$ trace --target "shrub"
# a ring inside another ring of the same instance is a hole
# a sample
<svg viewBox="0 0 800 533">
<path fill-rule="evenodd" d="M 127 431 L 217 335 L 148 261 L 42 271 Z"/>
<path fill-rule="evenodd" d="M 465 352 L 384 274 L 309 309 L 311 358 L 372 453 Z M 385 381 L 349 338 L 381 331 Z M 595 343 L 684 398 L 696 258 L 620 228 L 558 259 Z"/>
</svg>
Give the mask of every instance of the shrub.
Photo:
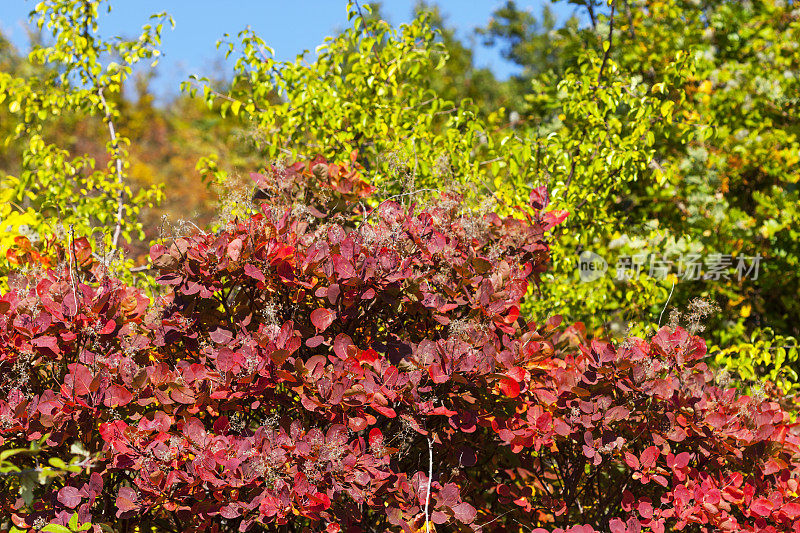
<svg viewBox="0 0 800 533">
<path fill-rule="evenodd" d="M 99 264 L 72 256 L 26 289 L 14 290 L 0 298 L 0 371 L 9 377 L 0 407 L 0 444 L 17 448 L 44 435 L 48 453 L 63 455 L 76 440 L 95 458 L 89 471 L 37 490 L 38 503 L 3 500 L 4 510 L 21 529 L 45 521 L 64 525 L 77 510 L 79 521 L 121 530 L 134 521 L 144 530 L 247 530 L 260 523 L 277 530 L 375 531 L 432 529 L 498 531 L 521 528 L 633 531 L 688 527 L 699 530 L 794 531 L 797 516 L 798 434 L 788 415 L 767 398 L 743 396 L 715 385 L 702 340 L 679 328 L 663 327 L 652 340 L 630 339 L 620 346 L 584 339 L 581 324 L 561 328 L 557 316 L 540 324 L 526 323 L 519 313 L 522 300 L 548 263 L 547 231 L 564 219 L 564 213 L 546 212 L 547 192 L 537 188 L 517 218 L 463 212 L 458 197 L 445 195 L 422 210 L 387 199 L 371 210 L 341 198 L 368 191 L 351 170 L 319 161 L 275 171 L 274 180 L 301 183 L 300 190 L 326 191 L 330 201 L 300 209 L 295 193 L 263 204 L 258 214 L 233 220 L 215 234 L 202 232 L 150 250 L 164 293 L 151 302 L 142 292 L 106 275 Z"/>
</svg>

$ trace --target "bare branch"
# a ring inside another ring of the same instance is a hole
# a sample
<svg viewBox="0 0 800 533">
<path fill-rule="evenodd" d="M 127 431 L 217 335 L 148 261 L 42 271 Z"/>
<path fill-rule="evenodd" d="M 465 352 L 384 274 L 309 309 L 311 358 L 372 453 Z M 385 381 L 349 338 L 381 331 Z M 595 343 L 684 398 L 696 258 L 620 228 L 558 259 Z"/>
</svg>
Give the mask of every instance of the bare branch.
<svg viewBox="0 0 800 533">
<path fill-rule="evenodd" d="M 659 317 L 658 326 L 659 328 L 663 317 L 663 315 L 670 301 L 674 291 L 675 285 L 674 281 L 673 281 L 671 290 L 669 294 L 668 298 L 662 311 Z"/>
<path fill-rule="evenodd" d="M 123 165 L 116 130 L 112 118 L 110 109 L 103 93 L 103 89 L 101 86 L 98 90 L 98 96 L 103 106 L 104 114 L 104 119 L 108 128 L 116 166 L 117 182 L 119 188 L 117 200 L 116 223 L 112 243 L 113 248 L 117 248 L 122 227 L 122 221 L 124 205 L 123 170 Z"/>
<path fill-rule="evenodd" d="M 425 508 L 425 519 L 426 533 L 430 533 L 429 516 L 429 508 L 431 487 L 433 468 L 433 458 L 432 441 L 430 437 L 427 440 L 428 445 L 429 457 L 429 468 L 427 486 Z"/>
</svg>

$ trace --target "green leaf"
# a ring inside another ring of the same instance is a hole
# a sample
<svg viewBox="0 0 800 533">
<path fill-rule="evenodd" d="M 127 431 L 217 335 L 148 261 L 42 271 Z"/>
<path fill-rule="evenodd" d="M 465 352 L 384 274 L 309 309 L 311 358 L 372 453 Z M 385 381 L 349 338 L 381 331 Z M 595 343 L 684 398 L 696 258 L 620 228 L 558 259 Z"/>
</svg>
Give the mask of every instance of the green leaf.
<svg viewBox="0 0 800 533">
<path fill-rule="evenodd" d="M 10 450 L 4 450 L 0 452 L 0 461 L 3 461 L 9 457 L 10 457 L 19 453 L 27 451 L 24 449 L 12 449 Z"/>
<path fill-rule="evenodd" d="M 68 465 L 61 459 L 56 457 L 51 457 L 53 458 L 48 459 L 48 463 L 55 468 L 64 470 L 67 469 Z"/>
<path fill-rule="evenodd" d="M 51 523 L 46 526 L 40 531 L 50 533 L 73 533 L 70 529 L 61 525 Z"/>
</svg>

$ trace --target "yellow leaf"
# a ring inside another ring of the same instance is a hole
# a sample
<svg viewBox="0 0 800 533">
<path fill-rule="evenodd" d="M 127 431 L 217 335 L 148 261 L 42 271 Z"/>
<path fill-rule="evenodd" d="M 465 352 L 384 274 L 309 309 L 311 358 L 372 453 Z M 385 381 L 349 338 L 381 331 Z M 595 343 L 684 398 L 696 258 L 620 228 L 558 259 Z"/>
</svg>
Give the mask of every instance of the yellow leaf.
<svg viewBox="0 0 800 533">
<path fill-rule="evenodd" d="M 712 84 L 710 80 L 704 80 L 698 87 L 698 92 L 706 94 L 711 94 Z"/>
<path fill-rule="evenodd" d="M 752 306 L 750 304 L 746 304 L 741 307 L 740 311 L 740 315 L 745 318 L 749 317 L 751 313 Z"/>
</svg>

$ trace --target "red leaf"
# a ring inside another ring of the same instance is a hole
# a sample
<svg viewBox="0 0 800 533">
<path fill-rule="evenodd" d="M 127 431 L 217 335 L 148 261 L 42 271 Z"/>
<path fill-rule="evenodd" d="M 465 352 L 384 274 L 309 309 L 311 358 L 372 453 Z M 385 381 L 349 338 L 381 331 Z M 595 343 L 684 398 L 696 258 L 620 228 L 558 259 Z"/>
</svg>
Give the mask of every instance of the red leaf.
<svg viewBox="0 0 800 533">
<path fill-rule="evenodd" d="M 623 420 L 629 416 L 630 412 L 628 409 L 623 406 L 615 406 L 608 410 L 605 414 L 605 419 L 610 422 L 617 420 Z"/>
<path fill-rule="evenodd" d="M 211 340 L 218 344 L 225 344 L 229 342 L 233 339 L 233 334 L 228 330 L 221 327 L 217 327 L 214 331 L 210 332 L 210 336 Z"/>
<path fill-rule="evenodd" d="M 223 506 L 220 510 L 220 514 L 223 518 L 228 519 L 233 519 L 239 517 L 241 514 L 239 504 L 230 504 Z"/>
<path fill-rule="evenodd" d="M 379 355 L 374 349 L 370 348 L 363 351 L 358 355 L 359 362 L 365 362 L 371 364 L 380 359 Z"/>
<path fill-rule="evenodd" d="M 57 497 L 58 501 L 68 508 L 74 509 L 79 505 L 82 499 L 79 491 L 76 487 L 66 486 L 58 491 Z"/>
<path fill-rule="evenodd" d="M 254 172 L 250 172 L 249 175 L 251 179 L 255 182 L 255 185 L 261 189 L 268 187 L 271 180 L 264 175 L 260 173 Z"/>
<path fill-rule="evenodd" d="M 331 305 L 335 305 L 341 291 L 339 284 L 331 284 L 327 289 L 326 294 L 329 301 Z"/>
<path fill-rule="evenodd" d="M 438 363 L 434 363 L 429 367 L 428 371 L 431 378 L 436 384 L 444 383 L 449 380 L 449 376 L 443 372 L 441 367 Z"/>
<path fill-rule="evenodd" d="M 335 269 L 338 276 L 344 279 L 354 278 L 357 275 L 353 266 L 350 262 L 340 255 L 335 254 L 331 256 Z"/>
<path fill-rule="evenodd" d="M 800 517 L 800 503 L 792 503 L 794 502 L 785 504 L 781 508 L 781 512 L 787 515 L 788 518 L 793 519 Z"/>
<path fill-rule="evenodd" d="M 367 421 L 362 417 L 353 417 L 348 420 L 348 426 L 352 431 L 357 432 L 362 430 L 367 427 Z"/>
<path fill-rule="evenodd" d="M 468 524 L 472 523 L 475 519 L 477 514 L 477 510 L 471 505 L 465 502 L 462 502 L 452 507 L 453 512 L 456 519 L 464 524 Z"/>
<path fill-rule="evenodd" d="M 118 420 L 108 423 L 101 423 L 99 426 L 99 432 L 105 442 L 120 453 L 132 453 L 132 451 L 127 445 L 127 440 L 124 436 L 124 431 L 129 427 L 123 420 Z"/>
<path fill-rule="evenodd" d="M 92 248 L 89 240 L 85 237 L 81 237 L 81 238 L 74 240 L 72 247 L 77 263 L 82 266 L 86 266 L 92 262 Z"/>
<path fill-rule="evenodd" d="M 191 441 L 202 445 L 205 441 L 205 439 L 207 434 L 203 423 L 198 419 L 192 416 L 183 428 L 183 432 L 189 439 Z"/>
<path fill-rule="evenodd" d="M 515 366 L 510 369 L 506 372 L 507 376 L 511 378 L 520 383 L 524 381 L 525 377 L 525 369 L 520 367 Z"/>
<path fill-rule="evenodd" d="M 622 509 L 629 512 L 633 509 L 633 505 L 635 501 L 635 496 L 628 490 L 624 490 L 622 496 L 621 505 Z"/>
<path fill-rule="evenodd" d="M 32 339 L 31 344 L 38 347 L 45 348 L 50 350 L 57 355 L 61 353 L 58 343 L 57 338 L 52 336 L 45 336 Z"/>
<path fill-rule="evenodd" d="M 614 518 L 609 522 L 609 526 L 611 533 L 627 533 L 627 528 L 625 524 L 622 520 L 618 518 Z"/>
<path fill-rule="evenodd" d="M 165 246 L 160 244 L 156 244 L 151 247 L 149 253 L 150 258 L 154 261 L 163 255 L 167 250 Z"/>
<path fill-rule="evenodd" d="M 336 315 L 334 311 L 323 308 L 319 308 L 311 312 L 311 321 L 319 333 L 326 330 L 332 323 Z"/>
<path fill-rule="evenodd" d="M 368 288 L 361 296 L 361 300 L 371 299 L 375 298 L 376 294 L 375 290 L 371 288 Z"/>
<path fill-rule="evenodd" d="M 751 503 L 750 510 L 751 512 L 759 516 L 766 517 L 770 516 L 772 511 L 774 507 L 774 503 L 766 498 L 758 498 Z"/>
<path fill-rule="evenodd" d="M 271 360 L 275 363 L 276 366 L 281 366 L 286 360 L 290 355 L 288 350 L 274 350 L 270 355 Z"/>
<path fill-rule="evenodd" d="M 762 473 L 765 475 L 770 475 L 780 471 L 786 467 L 785 463 L 777 461 L 774 459 L 769 459 L 762 468 Z"/>
<path fill-rule="evenodd" d="M 89 482 L 83 486 L 87 488 L 89 498 L 93 498 L 100 495 L 102 491 L 103 485 L 103 478 L 101 474 L 97 472 L 93 472 L 90 476 Z"/>
<path fill-rule="evenodd" d="M 685 468 L 690 463 L 691 457 L 688 452 L 682 452 L 673 458 L 674 463 L 672 467 L 680 469 Z"/>
<path fill-rule="evenodd" d="M 540 210 L 547 206 L 549 202 L 549 196 L 546 187 L 542 186 L 535 188 L 531 190 L 529 201 L 530 205 L 536 210 Z"/>
<path fill-rule="evenodd" d="M 514 398 L 520 395 L 520 388 L 519 384 L 514 380 L 506 377 L 500 378 L 499 387 L 503 394 L 510 398 Z"/>
<path fill-rule="evenodd" d="M 650 469 L 655 465 L 660 453 L 659 449 L 655 446 L 650 446 L 643 451 L 640 457 L 640 460 L 642 469 Z"/>
<path fill-rule="evenodd" d="M 91 370 L 83 364 L 77 363 L 73 363 L 69 365 L 70 374 L 65 377 L 62 387 L 62 394 L 71 398 L 72 391 L 78 397 L 89 394 L 93 376 Z"/>
<path fill-rule="evenodd" d="M 378 442 L 382 442 L 384 438 L 381 430 L 377 428 L 373 428 L 369 433 L 369 444 L 372 445 L 376 444 Z"/>
<path fill-rule="evenodd" d="M 553 421 L 553 428 L 556 433 L 561 436 L 566 437 L 571 434 L 571 427 L 566 422 L 558 418 Z"/>
<path fill-rule="evenodd" d="M 331 504 L 330 498 L 324 493 L 317 493 L 309 496 L 310 503 L 309 508 L 316 512 L 322 511 L 329 508 Z"/>
<path fill-rule="evenodd" d="M 170 391 L 170 397 L 176 402 L 184 404 L 190 404 L 195 403 L 196 399 L 193 395 L 191 389 L 187 387 L 180 387 Z"/>
<path fill-rule="evenodd" d="M 381 414 L 389 418 L 394 418 L 397 416 L 395 411 L 391 408 L 382 406 L 375 404 L 371 404 L 372 408 L 379 412 Z"/>
<path fill-rule="evenodd" d="M 233 262 L 238 261 L 241 252 L 242 246 L 242 240 L 237 238 L 229 243 L 226 249 L 227 254 Z"/>
<path fill-rule="evenodd" d="M 243 268 L 244 273 L 249 277 L 262 282 L 266 281 L 265 277 L 262 271 L 257 267 L 250 263 L 246 263 Z"/>
<path fill-rule="evenodd" d="M 117 512 L 116 515 L 118 519 L 125 512 L 138 510 L 140 506 L 137 503 L 138 497 L 134 489 L 127 487 L 122 487 L 119 491 L 116 501 Z"/>
<path fill-rule="evenodd" d="M 107 390 L 104 400 L 104 404 L 109 407 L 117 407 L 126 405 L 132 401 L 134 395 L 126 388 L 116 384 L 111 384 Z"/>
<path fill-rule="evenodd" d="M 324 337 L 321 335 L 317 335 L 317 336 L 307 339 L 305 343 L 307 347 L 311 348 L 315 348 L 320 345 L 324 341 Z"/>
<path fill-rule="evenodd" d="M 351 339 L 348 335 L 344 334 L 340 334 L 335 337 L 334 343 L 334 352 L 340 359 L 344 360 L 348 358 L 347 348 L 353 344 Z"/>
<path fill-rule="evenodd" d="M 663 476 L 659 474 L 657 474 L 652 476 L 653 481 L 666 488 L 669 484 L 667 479 Z"/>
<path fill-rule="evenodd" d="M 434 511 L 431 515 L 430 520 L 435 524 L 442 524 L 447 522 L 448 516 L 444 513 L 440 511 Z"/>
<path fill-rule="evenodd" d="M 543 214 L 543 230 L 546 231 L 563 222 L 568 216 L 570 212 L 563 210 L 555 210 Z"/>
<path fill-rule="evenodd" d="M 222 348 L 219 352 L 216 359 L 216 366 L 220 371 L 237 373 L 245 363 L 245 360 L 241 353 L 232 350 L 228 348 Z"/>
<path fill-rule="evenodd" d="M 629 452 L 625 452 L 625 461 L 628 466 L 633 469 L 639 470 L 641 465 L 640 464 L 639 459 Z"/>
<path fill-rule="evenodd" d="M 167 414 L 162 411 L 155 411 L 154 413 L 150 413 L 139 419 L 138 426 L 141 431 L 154 431 L 164 432 L 168 431 L 172 424 L 172 420 Z"/>
<path fill-rule="evenodd" d="M 520 312 L 520 308 L 517 306 L 512 306 L 508 311 L 506 316 L 503 321 L 507 324 L 512 324 L 519 318 Z"/>
</svg>

